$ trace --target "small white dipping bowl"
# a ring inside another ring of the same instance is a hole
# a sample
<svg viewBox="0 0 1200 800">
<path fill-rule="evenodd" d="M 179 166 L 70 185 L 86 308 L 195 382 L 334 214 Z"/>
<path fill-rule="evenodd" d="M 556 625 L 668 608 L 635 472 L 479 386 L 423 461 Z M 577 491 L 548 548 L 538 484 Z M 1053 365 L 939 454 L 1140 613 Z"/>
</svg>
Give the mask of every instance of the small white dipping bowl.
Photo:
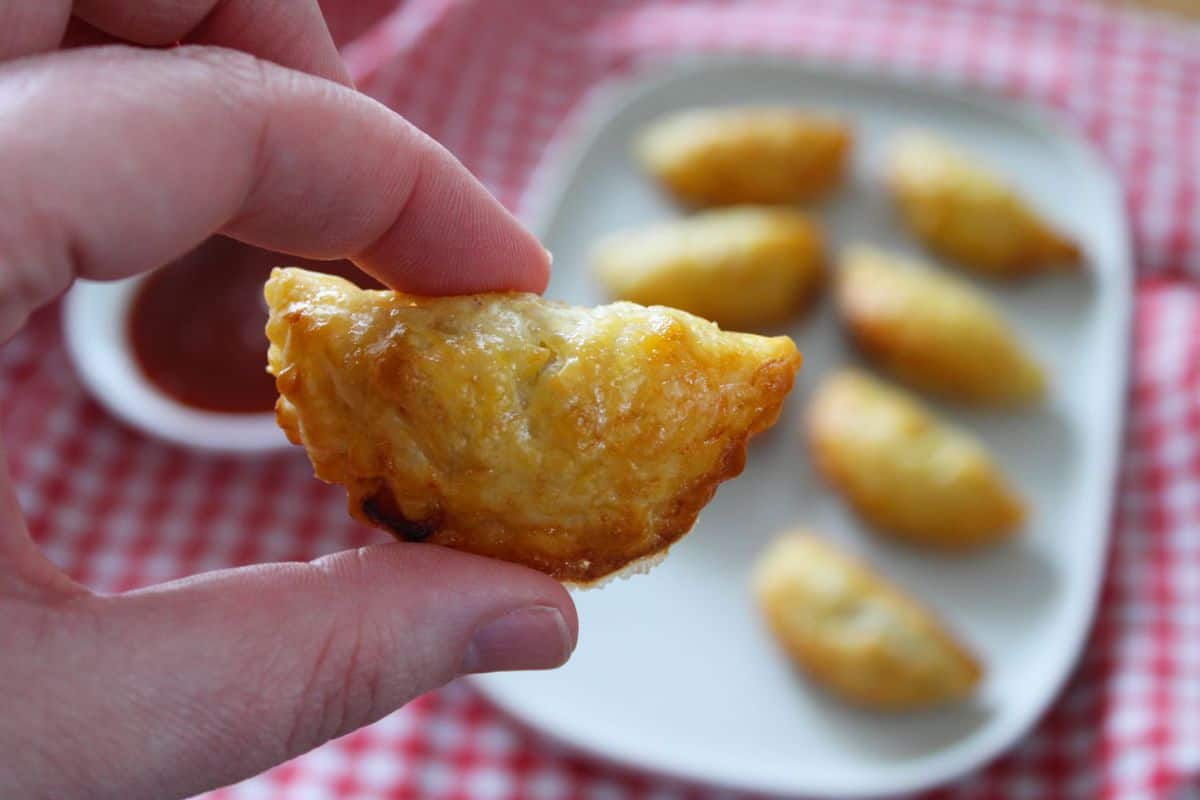
<svg viewBox="0 0 1200 800">
<path fill-rule="evenodd" d="M 78 281 L 63 299 L 63 329 L 66 348 L 84 385 L 102 406 L 122 421 L 156 438 L 187 447 L 216 452 L 248 454 L 274 451 L 291 446 L 276 424 L 273 413 L 224 413 L 201 410 L 185 405 L 156 387 L 142 372 L 135 359 L 128 330 L 130 306 L 145 275 L 113 282 Z M 266 344 L 264 336 L 264 366 Z"/>
</svg>

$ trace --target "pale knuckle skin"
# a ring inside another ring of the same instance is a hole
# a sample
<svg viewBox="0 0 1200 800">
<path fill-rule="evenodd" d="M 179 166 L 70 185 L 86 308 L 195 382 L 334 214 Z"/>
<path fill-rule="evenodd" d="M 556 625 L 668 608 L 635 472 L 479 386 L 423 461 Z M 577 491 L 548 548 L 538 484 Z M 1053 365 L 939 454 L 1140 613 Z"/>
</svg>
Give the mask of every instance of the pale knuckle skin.
<svg viewBox="0 0 1200 800">
<path fill-rule="evenodd" d="M 47 132 L 45 117 L 52 109 L 49 100 L 72 79 L 70 69 L 40 71 L 24 68 L 3 74 L 0 85 L 0 175 L 6 175 L 0 187 L 0 295 L 0 341 L 13 336 L 32 312 L 64 291 L 77 276 L 106 278 L 89 251 L 88 235 L 78 219 L 77 198 L 47 189 L 46 182 L 55 180 L 48 158 L 64 137 L 76 134 L 62 130 Z M 252 96 L 285 91 L 290 73 L 246 54 L 218 47 L 188 46 L 169 51 L 176 64 L 193 64 L 197 71 L 171 69 L 170 85 L 112 87 L 114 104 L 127 90 L 149 95 L 155 90 L 181 91 L 180 86 L 210 93 L 232 110 L 245 115 L 255 104 L 246 101 Z M 140 175 L 133 164 L 104 164 L 114 181 L 151 180 L 153 175 Z M 145 56 L 126 46 L 110 46 L 96 59 L 100 65 Z"/>
<path fill-rule="evenodd" d="M 334 617 L 305 658 L 306 665 L 300 668 L 301 679 L 292 682 L 294 718 L 282 741 L 286 757 L 292 757 L 379 719 L 426 688 L 420 669 L 397 658 L 396 623 L 380 623 L 372 613 L 347 614 Z M 310 567 L 331 593 L 340 586 L 368 582 L 371 568 L 364 548 L 317 562 Z M 453 676 L 431 676 L 437 684 Z"/>
<path fill-rule="evenodd" d="M 377 648 L 366 641 L 360 624 L 352 621 L 345 627 L 335 626 L 326 634 L 324 643 L 315 656 L 305 678 L 299 682 L 294 720 L 282 739 L 286 757 L 293 757 L 325 742 L 366 725 L 387 711 L 380 706 L 381 660 Z"/>
<path fill-rule="evenodd" d="M 4 181 L 0 191 L 0 249 L 0 341 L 7 340 L 20 329 L 33 311 L 65 290 L 73 277 L 75 262 L 82 257 L 79 244 L 71 239 L 51 209 L 46 209 L 39 200 L 35 186 L 19 177 L 27 173 L 4 164 L 8 159 L 0 153 L 0 173 L 18 178 Z M 10 157 L 15 158 L 20 154 L 13 148 Z M 5 140 L 4 132 L 0 131 L 0 143 Z"/>
</svg>

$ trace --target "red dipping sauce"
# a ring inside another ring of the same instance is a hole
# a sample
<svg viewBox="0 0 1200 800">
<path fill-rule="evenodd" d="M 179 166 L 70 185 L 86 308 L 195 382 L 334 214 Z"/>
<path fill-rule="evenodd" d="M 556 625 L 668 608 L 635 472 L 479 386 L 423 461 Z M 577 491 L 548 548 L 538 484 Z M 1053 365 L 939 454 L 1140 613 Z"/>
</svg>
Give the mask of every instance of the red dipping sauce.
<svg viewBox="0 0 1200 800">
<path fill-rule="evenodd" d="M 224 237 L 213 237 L 185 256 L 155 272 L 142 283 L 132 303 L 129 319 L 129 335 L 136 361 L 147 378 L 162 391 L 188 406 L 203 410 L 230 413 L 254 413 L 271 411 L 277 396 L 273 378 L 266 371 L 267 342 L 264 331 L 268 313 L 262 290 L 272 268 L 287 265 L 343 276 L 363 287 L 380 288 L 380 284 L 347 261 L 313 261 L 248 246 Z"/>
</svg>

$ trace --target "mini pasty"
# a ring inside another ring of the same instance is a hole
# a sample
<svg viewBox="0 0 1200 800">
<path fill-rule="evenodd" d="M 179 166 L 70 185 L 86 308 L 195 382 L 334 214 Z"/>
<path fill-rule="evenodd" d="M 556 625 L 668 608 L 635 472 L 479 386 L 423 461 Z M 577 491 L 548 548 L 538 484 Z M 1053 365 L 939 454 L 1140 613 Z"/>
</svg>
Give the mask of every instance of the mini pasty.
<svg viewBox="0 0 1200 800">
<path fill-rule="evenodd" d="M 965 432 L 941 423 L 912 397 L 854 370 L 844 370 L 825 379 L 815 392 L 808 409 L 807 430 L 813 456 L 818 469 L 864 518 L 882 532 L 913 543 L 948 549 L 960 549 L 986 544 L 1012 535 L 1025 516 L 1024 505 L 1008 485 L 982 444 Z"/>
<path fill-rule="evenodd" d="M 911 710 L 961 700 L 972 692 L 984 674 L 980 664 L 934 615 L 880 575 L 811 534 L 796 532 L 779 537 L 760 558 L 753 575 L 753 588 L 762 611 L 777 640 L 799 668 L 824 687 L 852 703 L 877 710 Z"/>
<path fill-rule="evenodd" d="M 857 246 L 849 248 L 842 257 L 837 276 L 836 301 L 844 324 L 858 347 L 898 378 L 915 387 L 953 400 L 982 405 L 1013 406 L 1034 402 L 1044 394 L 1045 380 L 1041 367 L 1029 356 L 1008 324 L 981 293 L 963 281 L 919 264 L 869 247 Z"/>
<path fill-rule="evenodd" d="M 853 143 L 851 131 L 843 121 L 789 108 L 753 108 L 695 109 L 673 113 L 652 123 L 639 137 L 634 150 L 643 167 L 682 203 L 698 206 L 730 205 L 751 203 L 776 204 L 816 199 L 833 189 L 842 179 Z"/>
<path fill-rule="evenodd" d="M 1054 229 L 1027 205 L 1026 201 L 998 175 L 941 140 L 923 133 L 908 133 L 895 142 L 888 166 L 887 182 L 903 217 L 914 231 L 931 249 L 981 274 L 1000 277 L 1016 276 L 1078 266 L 1082 254 L 1077 244 Z"/>
<path fill-rule="evenodd" d="M 516 292 L 427 299 L 389 291 L 365 291 L 342 279 L 297 269 L 276 269 L 267 284 L 269 364 L 280 394 L 276 409 L 279 424 L 294 443 L 305 445 L 318 478 L 347 487 L 351 515 L 410 541 L 421 540 L 531 566 L 564 581 L 588 583 L 658 555 L 687 532 L 720 483 L 742 472 L 748 438 L 774 424 L 801 360 L 792 340 L 722 332 L 713 324 L 677 310 L 620 303 L 592 309 L 571 307 Z"/>
<path fill-rule="evenodd" d="M 796 210 L 766 207 L 738 207 L 705 212 L 682 220 L 662 223 L 608 237 L 594 252 L 595 273 L 614 297 L 647 305 L 659 304 L 678 308 L 716 322 L 728 329 L 751 330 L 787 319 L 811 300 L 823 276 L 822 236 L 813 220 Z"/>
</svg>

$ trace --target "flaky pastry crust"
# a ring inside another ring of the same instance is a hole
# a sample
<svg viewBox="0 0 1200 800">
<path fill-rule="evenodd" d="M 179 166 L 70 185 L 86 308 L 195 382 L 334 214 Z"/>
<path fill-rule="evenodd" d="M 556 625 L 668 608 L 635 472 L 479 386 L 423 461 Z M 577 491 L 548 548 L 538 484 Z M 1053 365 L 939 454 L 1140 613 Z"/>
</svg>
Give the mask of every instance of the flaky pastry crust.
<svg viewBox="0 0 1200 800">
<path fill-rule="evenodd" d="M 819 684 L 848 701 L 875 710 L 911 710 L 962 700 L 974 690 L 984 673 L 981 664 L 929 610 L 873 570 L 810 533 L 798 531 L 779 537 L 760 558 L 753 576 L 753 589 L 768 625 L 793 662 Z"/>
<path fill-rule="evenodd" d="M 843 121 L 791 108 L 771 107 L 745 108 L 702 108 L 673 113 L 652 123 L 640 136 L 634 150 L 643 167 L 680 202 L 697 206 L 785 203 L 816 199 L 838 186 L 846 169 L 853 142 L 851 131 Z"/>
<path fill-rule="evenodd" d="M 801 360 L 792 340 L 722 332 L 714 325 L 680 311 L 621 303 L 590 309 L 570 307 L 525 294 L 489 294 L 429 299 L 384 291 L 365 291 L 342 279 L 296 269 L 278 269 L 267 283 L 269 363 L 280 393 L 276 418 L 293 442 L 305 446 L 318 477 L 347 487 L 351 515 L 408 540 L 426 541 L 531 566 L 564 581 L 588 584 L 662 552 L 687 532 L 720 483 L 742 472 L 748 438 L 774 424 Z"/>
<path fill-rule="evenodd" d="M 887 181 L 900 212 L 911 228 L 931 249 L 980 274 L 996 277 L 1018 277 L 1040 272 L 1077 268 L 1083 256 L 1078 245 L 1044 221 L 1002 177 L 942 140 L 928 134 L 913 132 L 902 135 L 893 147 L 888 166 Z"/>
<path fill-rule="evenodd" d="M 967 404 L 1008 407 L 1030 404 L 1041 398 L 1045 389 L 1045 376 L 1039 364 L 1029 355 L 1009 325 L 984 295 L 962 280 L 918 263 L 865 246 L 852 246 L 842 256 L 837 273 L 836 297 L 841 319 L 857 346 L 899 379 L 919 389 Z"/>
<path fill-rule="evenodd" d="M 684 310 L 715 322 L 728 329 L 755 330 L 787 320 L 811 301 L 824 276 L 822 236 L 814 220 L 794 209 L 744 206 L 703 212 L 681 220 L 660 223 L 610 236 L 597 247 L 593 257 L 596 274 L 614 297 L 646 305 L 664 305 Z"/>
<path fill-rule="evenodd" d="M 824 379 L 811 399 L 807 415 L 807 430 L 811 450 L 818 469 L 866 520 L 881 532 L 913 543 L 955 551 L 980 546 L 1011 536 L 1025 517 L 1025 508 L 981 443 L 965 432 L 940 422 L 912 396 L 849 368 Z"/>
</svg>

